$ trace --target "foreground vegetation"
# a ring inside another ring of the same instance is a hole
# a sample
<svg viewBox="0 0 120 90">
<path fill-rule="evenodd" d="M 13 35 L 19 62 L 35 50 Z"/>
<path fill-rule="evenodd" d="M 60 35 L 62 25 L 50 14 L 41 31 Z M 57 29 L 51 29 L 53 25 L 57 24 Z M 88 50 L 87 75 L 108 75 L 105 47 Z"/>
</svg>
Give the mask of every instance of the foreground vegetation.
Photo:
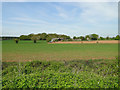
<svg viewBox="0 0 120 90">
<path fill-rule="evenodd" d="M 3 65 L 2 70 L 3 68 L 2 74 L 3 82 L 2 80 L 3 88 L 118 88 L 118 61 L 116 60 L 75 60 L 73 61 L 37 61 L 20 63 L 14 62 L 3 62 Z"/>
<path fill-rule="evenodd" d="M 18 44 L 17 44 L 12 40 L 5 40 L 7 41 L 2 41 L 2 62 L 3 60 L 2 67 L 2 84 L 3 88 L 118 88 L 118 60 L 112 58 L 116 58 L 118 55 L 118 44 L 88 44 L 49 44 L 45 41 L 39 41 L 35 44 L 31 41 L 22 41 Z M 105 58 L 109 58 L 110 59 L 105 59 Z M 27 62 L 30 61 L 32 62 Z"/>
</svg>

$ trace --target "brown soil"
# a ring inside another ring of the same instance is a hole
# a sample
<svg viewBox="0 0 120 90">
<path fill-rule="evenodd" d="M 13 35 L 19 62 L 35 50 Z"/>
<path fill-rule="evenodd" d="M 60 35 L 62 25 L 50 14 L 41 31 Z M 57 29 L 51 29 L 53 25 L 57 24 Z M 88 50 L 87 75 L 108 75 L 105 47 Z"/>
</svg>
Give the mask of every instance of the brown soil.
<svg viewBox="0 0 120 90">
<path fill-rule="evenodd" d="M 107 58 L 103 57 L 105 58 L 96 57 L 94 58 L 95 57 L 91 58 L 86 57 L 88 58 L 79 58 L 79 60 L 86 60 L 84 61 L 88 60 L 92 60 L 90 59 L 95 60 L 101 60 L 99 59 L 104 60 L 110 60 L 117 59 L 115 57 Z M 17 63 L 22 62 L 31 62 L 35 60 L 23 60 L 19 61 L 13 60 L 7 60 L 5 61 L 1 61 L 4 62 L 19 62 Z M 73 61 L 75 59 L 71 60 L 66 60 L 68 59 L 64 60 L 58 60 L 60 59 L 56 60 L 55 61 Z M 48 61 L 53 61 L 55 60 L 45 60 Z M 77 60 L 76 58 L 75 60 Z"/>
<path fill-rule="evenodd" d="M 79 43 L 77 44 L 82 43 L 118 43 L 118 40 L 103 40 L 99 41 L 65 41 L 53 42 L 51 43 L 59 43 L 62 44 L 60 43 L 65 44 L 74 44 Z M 120 43 L 120 42 L 119 41 L 119 43 Z"/>
</svg>

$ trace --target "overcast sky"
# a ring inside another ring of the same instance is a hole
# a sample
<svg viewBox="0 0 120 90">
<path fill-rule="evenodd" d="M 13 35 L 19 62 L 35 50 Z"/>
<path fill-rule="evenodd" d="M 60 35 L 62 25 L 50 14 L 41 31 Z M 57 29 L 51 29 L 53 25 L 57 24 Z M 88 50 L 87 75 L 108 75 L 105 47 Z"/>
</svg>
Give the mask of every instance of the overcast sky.
<svg viewBox="0 0 120 90">
<path fill-rule="evenodd" d="M 2 5 L 2 25 L 3 27 L 2 32 L 3 36 L 18 36 L 23 35 L 21 34 L 27 35 L 31 33 L 41 33 L 45 32 L 46 33 L 50 33 L 65 34 L 71 36 L 71 37 L 76 36 L 82 36 L 80 35 L 86 36 L 84 35 L 95 33 L 100 35 L 101 36 L 116 36 L 118 33 L 118 3 L 116 2 L 91 2 L 66 2 L 3 2 Z"/>
</svg>

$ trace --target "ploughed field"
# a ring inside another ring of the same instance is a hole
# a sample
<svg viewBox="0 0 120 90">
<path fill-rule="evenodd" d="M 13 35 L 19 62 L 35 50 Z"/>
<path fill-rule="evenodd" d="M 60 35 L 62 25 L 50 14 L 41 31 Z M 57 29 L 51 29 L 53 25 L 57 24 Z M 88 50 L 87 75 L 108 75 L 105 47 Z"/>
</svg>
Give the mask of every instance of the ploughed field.
<svg viewBox="0 0 120 90">
<path fill-rule="evenodd" d="M 7 41 L 2 41 L 2 61 L 5 62 L 22 62 L 26 61 L 43 60 L 75 60 L 81 60 L 98 59 L 115 59 L 118 55 L 118 44 L 105 44 L 101 43 L 87 44 L 82 43 L 80 44 L 48 44 L 47 42 L 43 41 L 37 41 L 36 45 L 35 43 L 34 45 L 33 41 L 19 41 L 19 43 L 17 44 L 12 40 L 5 40 Z"/>
<path fill-rule="evenodd" d="M 119 43 L 118 40 L 97 40 L 99 41 L 96 40 L 94 41 L 65 41 L 53 42 L 51 43 L 55 43 L 68 44 L 75 44 L 86 43 L 90 44 L 88 43 L 105 43 L 103 44 L 108 43 L 114 43 L 118 44 Z"/>
<path fill-rule="evenodd" d="M 102 44 L 98 43 L 92 44 L 83 44 L 85 43 L 79 44 L 48 44 L 47 42 L 43 41 L 39 41 L 35 44 L 31 41 L 20 41 L 17 45 L 14 41 L 10 40 L 5 40 L 7 41 L 2 41 L 2 88 L 118 88 L 118 59 L 118 44 Z"/>
</svg>

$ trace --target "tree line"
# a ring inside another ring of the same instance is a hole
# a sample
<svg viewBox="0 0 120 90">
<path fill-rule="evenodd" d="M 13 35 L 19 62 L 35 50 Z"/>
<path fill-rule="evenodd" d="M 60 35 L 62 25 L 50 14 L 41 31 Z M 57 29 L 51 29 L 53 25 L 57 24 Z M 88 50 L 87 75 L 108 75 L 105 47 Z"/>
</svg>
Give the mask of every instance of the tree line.
<svg viewBox="0 0 120 90">
<path fill-rule="evenodd" d="M 74 36 L 73 39 L 77 39 L 86 40 L 119 40 L 120 38 L 120 36 L 118 34 L 116 37 L 112 37 L 106 36 L 108 37 L 102 37 L 96 34 L 89 34 L 91 35 L 82 36 L 78 37 Z"/>
<path fill-rule="evenodd" d="M 70 36 L 65 35 L 53 34 L 40 33 L 38 34 L 32 34 L 26 35 L 22 35 L 18 38 L 21 40 L 35 40 L 33 39 L 38 40 L 46 40 L 48 42 L 52 40 L 50 39 L 57 38 L 64 38 L 64 40 L 70 40 L 71 39 Z"/>
<path fill-rule="evenodd" d="M 116 37 L 112 37 L 106 36 L 108 37 L 102 37 L 96 34 L 92 34 L 84 36 L 80 36 L 78 37 L 74 36 L 72 39 L 70 36 L 65 35 L 61 35 L 54 33 L 56 34 L 48 34 L 44 33 L 40 33 L 38 34 L 32 34 L 26 35 L 22 35 L 18 38 L 21 40 L 32 40 L 32 37 L 36 38 L 35 37 L 39 39 L 40 40 L 45 40 L 49 42 L 52 38 L 64 38 L 64 40 L 69 40 L 67 41 L 76 40 L 119 40 L 120 36 L 118 34 Z"/>
<path fill-rule="evenodd" d="M 22 35 L 19 37 L 2 37 L 2 40 L 14 39 L 16 42 L 17 44 L 19 40 L 33 40 L 35 44 L 37 40 L 47 40 L 45 41 L 49 42 L 54 38 L 62 38 L 63 41 L 80 41 L 78 40 L 82 41 L 86 41 L 87 39 L 87 41 L 92 40 L 119 40 L 120 38 L 120 37 L 118 34 L 116 37 L 112 37 L 106 36 L 108 37 L 102 37 L 96 34 L 90 34 L 85 36 L 81 36 L 77 37 L 75 35 L 72 39 L 70 36 L 62 34 L 55 34 L 57 33 L 51 34 L 44 33 L 40 33 L 36 34 L 32 34 L 26 35 Z M 54 40 L 57 41 L 59 40 Z"/>
</svg>

